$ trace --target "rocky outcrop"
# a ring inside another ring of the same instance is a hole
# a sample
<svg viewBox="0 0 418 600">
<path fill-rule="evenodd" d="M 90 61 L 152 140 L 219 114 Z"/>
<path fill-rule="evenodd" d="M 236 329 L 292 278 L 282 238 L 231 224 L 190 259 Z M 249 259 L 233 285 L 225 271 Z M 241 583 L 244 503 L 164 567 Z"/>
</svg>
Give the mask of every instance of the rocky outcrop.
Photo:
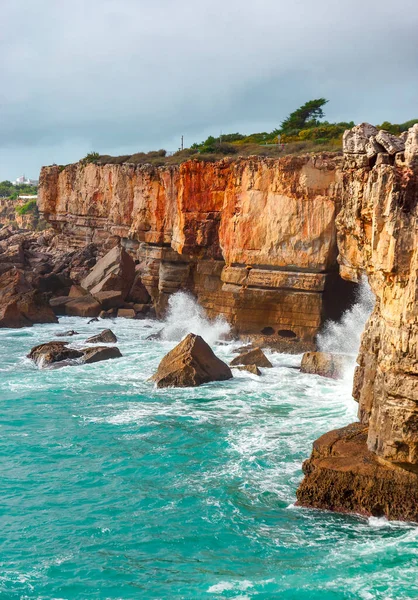
<svg viewBox="0 0 418 600">
<path fill-rule="evenodd" d="M 115 334 L 109 329 L 106 329 L 96 335 L 91 337 L 86 340 L 86 343 L 115 343 L 117 342 L 117 338 Z"/>
<path fill-rule="evenodd" d="M 230 369 L 224 362 L 217 358 L 210 347 L 200 336 L 193 334 L 188 334 L 185 339 L 166 355 L 160 363 L 156 373 L 151 380 L 156 381 L 157 387 L 194 387 L 214 381 L 223 381 L 232 378 L 232 374 Z"/>
<path fill-rule="evenodd" d="M 300 371 L 304 373 L 315 374 L 334 379 L 339 379 L 343 377 L 345 369 L 350 361 L 348 356 L 322 352 L 305 352 L 302 358 Z"/>
<path fill-rule="evenodd" d="M 83 361 L 85 364 L 89 364 L 99 362 L 105 360 L 113 359 L 122 357 L 120 350 L 116 347 L 100 346 L 98 347 L 86 348 L 82 350 L 84 358 Z"/>
<path fill-rule="evenodd" d="M 81 282 L 81 286 L 93 295 L 111 291 L 116 291 L 120 292 L 123 301 L 132 287 L 135 275 L 135 263 L 131 256 L 121 247 L 116 246 L 99 260 L 87 276 Z"/>
<path fill-rule="evenodd" d="M 83 356 L 83 352 L 76 349 L 70 348 L 67 346 L 67 342 L 59 341 L 53 341 L 38 345 L 31 349 L 31 350 L 27 357 L 33 360 L 37 365 L 42 367 L 51 365 L 52 364 L 79 358 Z"/>
<path fill-rule="evenodd" d="M 15 268 L 13 268 L 0 275 L 0 327 L 20 328 L 30 326 L 36 323 L 52 323 L 57 322 L 57 318 L 51 308 L 50 308 L 44 295 L 36 290 L 27 279 L 24 272 Z"/>
<path fill-rule="evenodd" d="M 355 155 L 346 154 L 342 178 L 342 208 L 337 218 L 340 271 L 343 277 L 355 281 L 365 272 L 376 298 L 375 307 L 363 334 L 354 381 L 353 395 L 358 401 L 361 432 L 358 444 L 349 443 L 345 432 L 326 435 L 315 443 L 311 460 L 305 465 L 306 477 L 298 493 L 300 504 L 375 514 L 381 513 L 393 518 L 417 520 L 418 460 L 418 314 L 417 306 L 418 236 L 418 127 L 416 124 L 402 140 L 393 140 L 389 134 L 378 133 L 376 139 L 388 152 L 379 160 L 367 157 L 362 140 L 376 134 L 365 127 L 353 133 L 361 138 L 353 143 L 352 134 L 345 136 L 346 142 L 359 153 Z M 362 459 L 369 467 L 358 470 Z M 326 493 L 326 488 L 333 488 L 332 497 Z"/>
<path fill-rule="evenodd" d="M 352 284 L 343 282 L 338 276 L 335 216 L 340 207 L 341 155 L 324 153 L 318 156 L 290 156 L 279 159 L 250 158 L 209 163 L 190 161 L 179 166 L 154 168 L 149 165 L 116 165 L 74 164 L 61 169 L 55 166 L 42 168 L 39 195 L 39 209 L 48 221 L 78 248 L 90 241 L 106 249 L 120 243 L 137 262 L 136 279 L 127 300 L 148 305 L 150 297 L 158 315 L 163 314 L 170 294 L 182 289 L 190 290 L 211 317 L 223 313 L 237 333 L 263 337 L 268 329 L 270 345 L 281 343 L 293 352 L 313 347 L 315 335 L 327 317 L 336 317 L 350 304 Z"/>
<path fill-rule="evenodd" d="M 312 456 L 303 465 L 305 477 L 297 492 L 297 504 L 342 512 L 353 512 L 369 516 L 385 517 L 389 519 L 418 521 L 418 487 L 416 474 L 404 469 L 380 461 L 376 454 L 368 449 L 367 444 L 368 430 L 365 424 L 355 423 L 344 428 L 327 433 L 314 442 Z"/>
<path fill-rule="evenodd" d="M 260 348 L 256 346 L 256 348 L 246 351 L 240 354 L 232 360 L 230 364 L 231 366 L 246 365 L 253 365 L 257 367 L 272 368 L 272 364 L 271 363 Z"/>
</svg>

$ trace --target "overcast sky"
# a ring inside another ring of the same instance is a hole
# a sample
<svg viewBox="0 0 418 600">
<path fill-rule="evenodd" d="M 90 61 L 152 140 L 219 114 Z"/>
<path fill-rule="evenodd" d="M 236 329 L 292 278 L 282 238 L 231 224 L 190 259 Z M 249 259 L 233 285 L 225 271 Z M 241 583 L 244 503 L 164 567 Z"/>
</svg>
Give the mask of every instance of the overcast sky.
<svg viewBox="0 0 418 600">
<path fill-rule="evenodd" d="M 418 0 L 7 0 L 2 0 L 0 7 L 1 28 L 0 39 L 0 179 L 14 179 L 23 173 L 35 179 L 42 164 L 74 162 L 92 150 L 108 154 L 122 154 L 161 148 L 176 150 L 184 133 L 186 145 L 223 132 L 272 131 L 287 114 L 311 98 L 327 97 L 326 119 L 379 123 L 385 120 L 399 122 L 418 117 Z"/>
</svg>

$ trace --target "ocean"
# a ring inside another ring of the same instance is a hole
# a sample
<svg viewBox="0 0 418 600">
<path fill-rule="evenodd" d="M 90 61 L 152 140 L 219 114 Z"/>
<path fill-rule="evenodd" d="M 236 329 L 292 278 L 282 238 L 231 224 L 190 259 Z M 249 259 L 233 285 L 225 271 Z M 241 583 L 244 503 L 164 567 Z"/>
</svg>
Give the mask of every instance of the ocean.
<svg viewBox="0 0 418 600">
<path fill-rule="evenodd" d="M 2 491 L 0 509 L 0 599 L 263 599 L 297 600 L 378 599 L 393 600 L 418 598 L 418 529 L 417 525 L 295 507 L 295 492 L 302 477 L 301 464 L 310 455 L 312 442 L 323 433 L 356 420 L 357 405 L 351 397 L 351 372 L 340 382 L 298 372 L 301 357 L 265 351 L 274 366 L 259 377 L 236 369 L 232 380 L 186 389 L 157 389 L 149 379 L 163 356 L 189 331 L 203 335 L 220 358 L 228 362 L 242 342 L 224 341 L 229 326 L 220 319 L 210 322 L 192 299 L 181 293 L 174 298 L 166 323 L 119 319 L 88 324 L 87 319 L 64 317 L 59 323 L 18 330 L 0 329 L 0 460 Z M 52 369 L 38 369 L 25 356 L 35 344 L 55 339 L 57 333 L 74 328 L 80 334 L 69 339 L 76 345 L 107 326 L 115 332 L 123 358 L 103 362 Z M 359 305 L 340 325 L 327 328 L 322 345 L 331 347 L 337 338 L 349 342 L 353 360 L 366 315 Z M 163 340 L 146 340 L 164 327 Z"/>
</svg>

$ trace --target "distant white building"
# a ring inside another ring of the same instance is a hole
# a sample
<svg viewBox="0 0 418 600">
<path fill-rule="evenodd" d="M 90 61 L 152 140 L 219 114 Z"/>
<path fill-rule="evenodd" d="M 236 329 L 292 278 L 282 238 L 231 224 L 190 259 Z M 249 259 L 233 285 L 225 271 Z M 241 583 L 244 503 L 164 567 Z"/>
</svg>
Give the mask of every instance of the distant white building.
<svg viewBox="0 0 418 600">
<path fill-rule="evenodd" d="M 26 178 L 25 175 L 23 175 L 19 177 L 14 181 L 13 182 L 12 181 L 13 185 L 18 185 L 25 184 L 35 186 L 37 186 L 39 182 L 38 180 L 34 180 Z"/>
</svg>

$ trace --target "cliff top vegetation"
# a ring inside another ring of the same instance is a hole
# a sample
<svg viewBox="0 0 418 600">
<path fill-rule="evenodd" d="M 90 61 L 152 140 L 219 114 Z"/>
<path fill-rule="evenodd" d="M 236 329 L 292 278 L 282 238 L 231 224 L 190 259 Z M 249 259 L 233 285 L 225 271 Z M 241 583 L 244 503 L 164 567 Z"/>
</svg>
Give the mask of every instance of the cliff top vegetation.
<svg viewBox="0 0 418 600">
<path fill-rule="evenodd" d="M 21 184 L 15 185 L 10 181 L 6 180 L 1 182 L 0 183 L 0 197 L 14 199 L 18 199 L 19 195 L 36 195 L 38 191 L 38 187 L 26 184 Z"/>
<path fill-rule="evenodd" d="M 86 164 L 92 162 L 99 165 L 110 164 L 150 164 L 155 166 L 176 165 L 192 159 L 210 162 L 222 159 L 226 156 L 246 157 L 250 156 L 277 157 L 293 154 L 303 154 L 311 152 L 342 152 L 342 137 L 345 130 L 354 127 L 354 121 L 331 123 L 325 120 L 324 107 L 328 100 L 324 98 L 317 98 L 309 101 L 297 109 L 282 121 L 279 127 L 270 132 L 260 132 L 247 135 L 239 133 L 232 133 L 222 134 L 217 137 L 211 136 L 199 143 L 194 143 L 188 148 L 180 149 L 176 152 L 170 153 L 163 149 L 149 152 L 142 152 L 114 157 L 93 152 L 89 153 L 81 162 Z M 386 121 L 377 127 L 395 134 L 399 134 L 411 127 L 418 119 L 414 119 L 401 124 L 393 124 Z"/>
</svg>

